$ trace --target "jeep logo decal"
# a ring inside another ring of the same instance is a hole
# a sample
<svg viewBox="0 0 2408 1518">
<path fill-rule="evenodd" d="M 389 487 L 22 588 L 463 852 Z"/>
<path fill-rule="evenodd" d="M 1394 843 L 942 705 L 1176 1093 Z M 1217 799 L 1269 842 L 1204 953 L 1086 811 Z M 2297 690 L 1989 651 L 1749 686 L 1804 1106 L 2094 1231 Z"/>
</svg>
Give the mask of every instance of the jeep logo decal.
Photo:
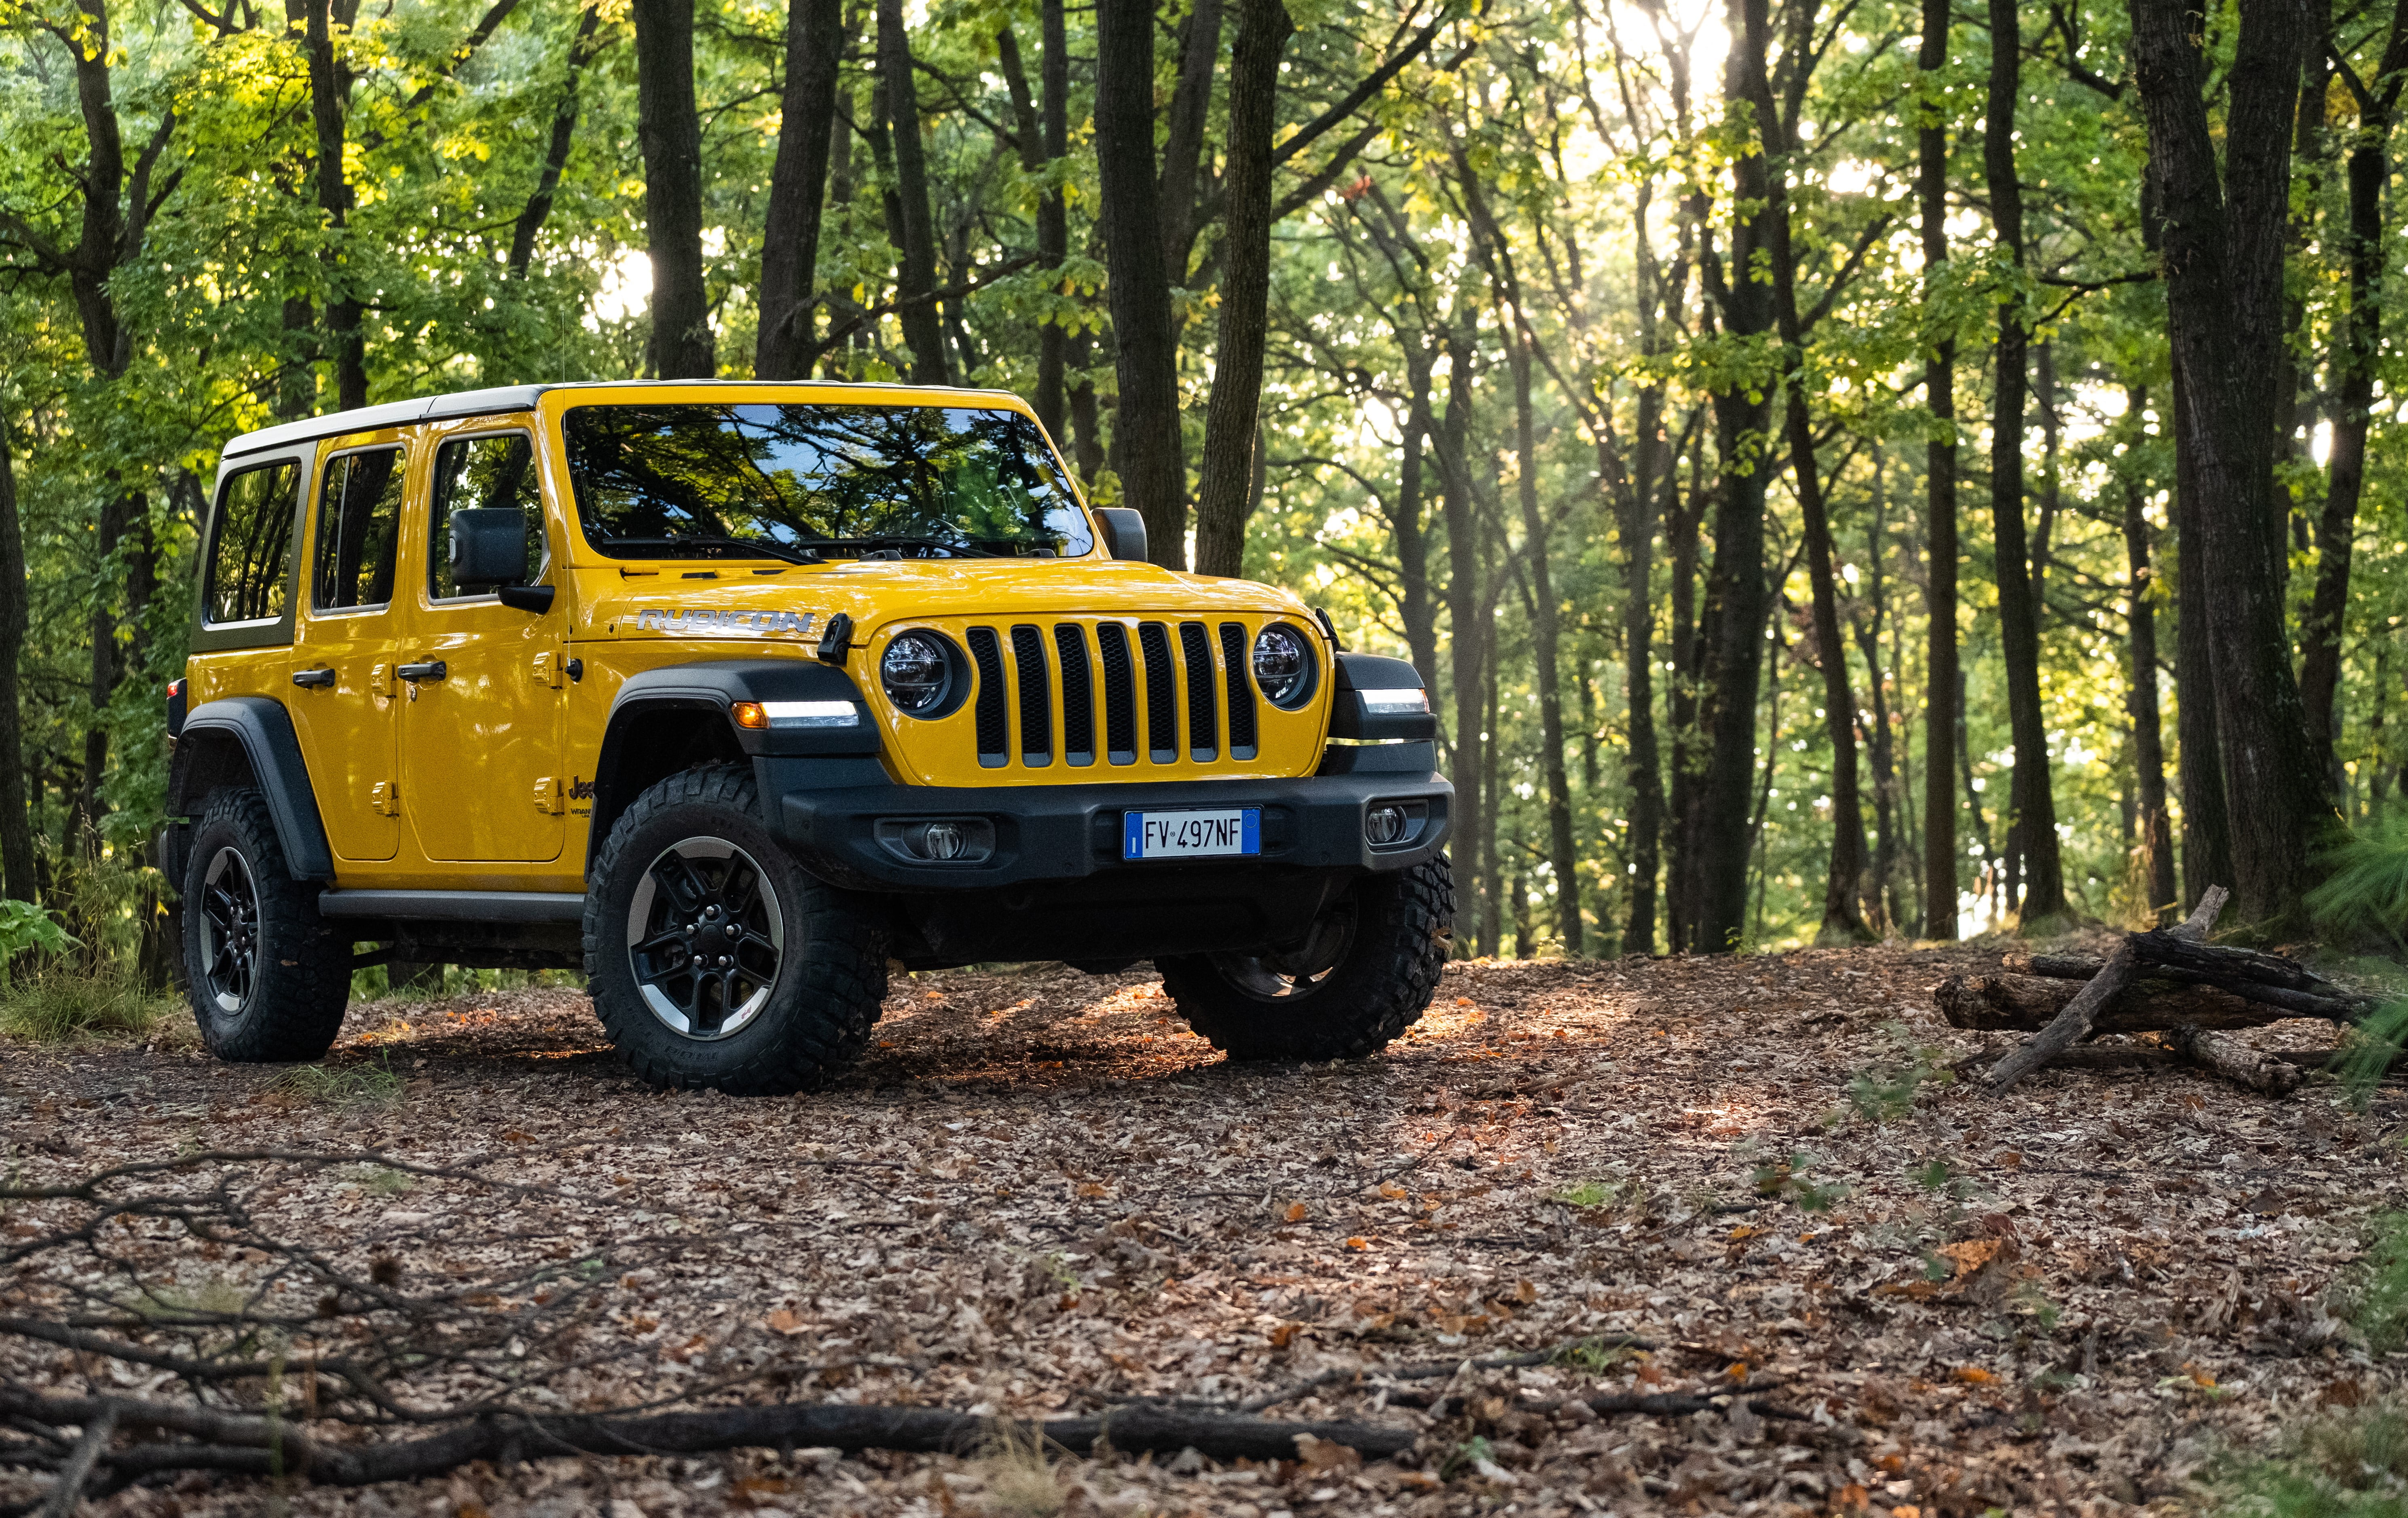
<svg viewBox="0 0 2408 1518">
<path fill-rule="evenodd" d="M 638 630 L 692 637 L 743 635 L 761 635 L 806 637 L 811 635 L 819 614 L 808 611 L 799 613 L 779 610 L 685 610 L 650 607 L 639 609 L 635 622 Z"/>
</svg>

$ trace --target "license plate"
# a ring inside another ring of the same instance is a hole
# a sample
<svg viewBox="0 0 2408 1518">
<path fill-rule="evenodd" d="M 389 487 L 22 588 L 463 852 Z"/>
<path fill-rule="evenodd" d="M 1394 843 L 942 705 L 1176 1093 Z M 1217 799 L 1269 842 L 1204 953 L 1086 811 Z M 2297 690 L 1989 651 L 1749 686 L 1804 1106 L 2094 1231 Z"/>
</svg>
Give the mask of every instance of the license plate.
<svg viewBox="0 0 2408 1518">
<path fill-rule="evenodd" d="M 1128 860 L 1260 855 L 1260 808 L 1210 810 L 1157 811 L 1128 811 L 1124 814 L 1124 859 Z"/>
</svg>

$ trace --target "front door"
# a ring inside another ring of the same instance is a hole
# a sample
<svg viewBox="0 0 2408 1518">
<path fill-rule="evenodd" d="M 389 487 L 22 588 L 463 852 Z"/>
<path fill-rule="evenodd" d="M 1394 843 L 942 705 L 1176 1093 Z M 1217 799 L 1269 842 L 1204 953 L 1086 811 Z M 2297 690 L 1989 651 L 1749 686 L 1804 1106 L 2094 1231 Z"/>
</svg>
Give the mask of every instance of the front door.
<svg viewBox="0 0 2408 1518">
<path fill-rule="evenodd" d="M 393 860 L 397 852 L 404 799 L 395 768 L 396 633 L 394 592 L 407 465 L 405 448 L 392 442 L 335 452 L 324 462 L 310 515 L 308 605 L 295 628 L 287 701 L 333 853 L 337 860 L 368 863 Z"/>
<path fill-rule="evenodd" d="M 408 660 L 423 676 L 410 685 L 401 709 L 401 778 L 404 793 L 418 799 L 408 810 L 413 841 L 429 862 L 546 862 L 560 857 L 566 834 L 566 784 L 560 772 L 567 695 L 565 603 L 538 614 L 502 605 L 490 591 L 464 591 L 450 577 L 450 518 L 453 509 L 514 508 L 527 517 L 529 581 L 540 581 L 550 568 L 544 515 L 531 431 L 504 429 L 488 418 L 443 438 L 436 447 L 422 534 L 412 534 L 418 566 L 408 597 L 415 606 L 405 640 Z"/>
</svg>

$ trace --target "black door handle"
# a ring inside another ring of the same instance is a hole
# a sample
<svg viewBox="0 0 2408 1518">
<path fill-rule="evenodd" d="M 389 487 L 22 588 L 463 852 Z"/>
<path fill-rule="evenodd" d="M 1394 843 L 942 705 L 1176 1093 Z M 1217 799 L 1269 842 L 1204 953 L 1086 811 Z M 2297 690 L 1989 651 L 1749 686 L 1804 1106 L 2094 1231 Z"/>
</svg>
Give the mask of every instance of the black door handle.
<svg viewBox="0 0 2408 1518">
<path fill-rule="evenodd" d="M 292 682 L 299 687 L 331 687 L 336 683 L 337 676 L 336 670 L 330 667 L 321 667 L 293 672 Z"/>
<path fill-rule="evenodd" d="M 413 682 L 427 680 L 439 680 L 445 679 L 448 671 L 446 662 L 439 660 L 399 665 L 394 671 L 397 678 Z"/>
</svg>

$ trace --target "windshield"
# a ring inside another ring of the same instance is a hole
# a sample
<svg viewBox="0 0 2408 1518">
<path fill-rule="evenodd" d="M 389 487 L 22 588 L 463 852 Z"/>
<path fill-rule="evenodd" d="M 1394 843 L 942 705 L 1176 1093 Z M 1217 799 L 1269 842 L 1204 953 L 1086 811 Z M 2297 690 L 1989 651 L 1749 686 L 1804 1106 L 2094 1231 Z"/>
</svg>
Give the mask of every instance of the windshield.
<svg viewBox="0 0 2408 1518">
<path fill-rule="evenodd" d="M 567 453 L 582 530 L 595 550 L 614 557 L 763 557 L 793 561 L 819 557 L 1072 556 L 1092 549 L 1090 525 L 1033 421 L 1006 409 L 922 406 L 681 403 L 576 406 L 564 416 Z"/>
</svg>

